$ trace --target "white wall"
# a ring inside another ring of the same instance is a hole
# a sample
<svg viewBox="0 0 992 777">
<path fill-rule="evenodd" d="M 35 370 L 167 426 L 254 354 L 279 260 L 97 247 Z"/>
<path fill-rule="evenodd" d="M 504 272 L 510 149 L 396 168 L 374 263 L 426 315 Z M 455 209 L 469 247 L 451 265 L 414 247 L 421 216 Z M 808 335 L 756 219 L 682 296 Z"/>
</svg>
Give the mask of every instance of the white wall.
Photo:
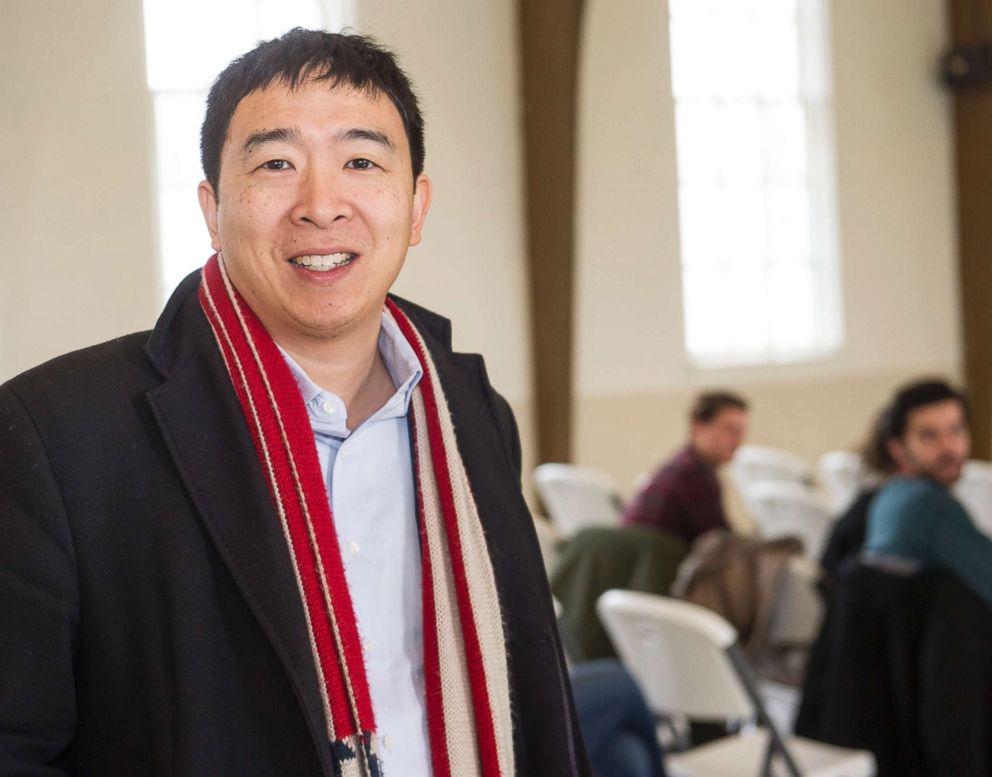
<svg viewBox="0 0 992 777">
<path fill-rule="evenodd" d="M 434 184 L 434 199 L 422 244 L 412 250 L 394 291 L 452 318 L 455 348 L 484 353 L 492 380 L 513 404 L 525 405 L 531 392 L 522 177 L 522 129 L 520 119 L 514 3 L 510 0 L 424 0 L 414 3 L 398 3 L 387 0 L 358 0 L 357 28 L 374 35 L 395 50 L 417 88 L 426 120 L 427 138 L 426 171 Z"/>
<path fill-rule="evenodd" d="M 839 218 L 846 344 L 840 353 L 819 362 L 784 367 L 707 371 L 690 366 L 683 347 L 674 118 L 671 98 L 666 4 L 650 0 L 630 0 L 622 5 L 590 0 L 585 28 L 579 164 L 581 172 L 578 229 L 579 297 L 577 307 L 577 460 L 610 470 L 626 485 L 684 439 L 686 410 L 694 392 L 705 385 L 736 386 L 753 400 L 753 441 L 785 446 L 811 457 L 831 448 L 855 444 L 866 430 L 869 417 L 897 383 L 920 372 L 961 374 L 950 97 L 936 84 L 935 64 L 946 38 L 943 0 L 832 0 L 831 13 Z"/>
<path fill-rule="evenodd" d="M 3 150 L 0 198 L 0 381 L 59 353 L 152 325 L 156 301 L 156 244 L 153 225 L 150 99 L 145 88 L 141 4 L 135 0 L 88 0 L 84 4 L 67 0 L 3 0 L 0 36 L 0 146 Z"/>
</svg>

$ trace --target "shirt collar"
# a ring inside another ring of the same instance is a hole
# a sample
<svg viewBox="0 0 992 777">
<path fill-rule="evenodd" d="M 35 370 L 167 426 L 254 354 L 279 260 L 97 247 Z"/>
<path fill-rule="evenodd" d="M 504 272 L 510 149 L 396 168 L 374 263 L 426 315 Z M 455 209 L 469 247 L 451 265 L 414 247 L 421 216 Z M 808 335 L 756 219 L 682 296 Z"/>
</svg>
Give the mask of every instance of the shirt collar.
<svg viewBox="0 0 992 777">
<path fill-rule="evenodd" d="M 371 418 L 400 417 L 407 413 L 413 390 L 421 378 L 423 373 L 418 357 L 393 318 L 387 311 L 383 309 L 377 347 L 397 391 Z M 312 421 L 314 421 L 314 406 L 319 402 L 329 401 L 340 406 L 341 410 L 333 424 L 335 433 L 343 430 L 346 436 L 346 411 L 340 398 L 332 392 L 326 391 L 316 384 L 296 361 L 277 343 L 279 349 L 297 384 Z"/>
<path fill-rule="evenodd" d="M 381 327 L 378 340 L 378 348 L 394 384 L 398 387 L 397 392 L 403 395 L 403 412 L 406 413 L 413 389 L 421 379 L 423 372 L 419 359 L 391 314 L 384 310 L 381 319 Z"/>
</svg>

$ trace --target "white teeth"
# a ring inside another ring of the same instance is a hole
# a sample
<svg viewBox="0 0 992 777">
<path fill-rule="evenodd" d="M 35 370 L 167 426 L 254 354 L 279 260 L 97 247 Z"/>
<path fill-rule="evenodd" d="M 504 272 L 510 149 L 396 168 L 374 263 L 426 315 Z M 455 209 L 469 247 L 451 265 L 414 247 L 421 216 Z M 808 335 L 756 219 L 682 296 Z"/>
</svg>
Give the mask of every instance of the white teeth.
<svg viewBox="0 0 992 777">
<path fill-rule="evenodd" d="M 310 255 L 298 257 L 291 260 L 295 263 L 312 270 L 321 271 L 325 271 L 342 266 L 354 259 L 354 254 L 341 252 L 325 255 Z"/>
</svg>

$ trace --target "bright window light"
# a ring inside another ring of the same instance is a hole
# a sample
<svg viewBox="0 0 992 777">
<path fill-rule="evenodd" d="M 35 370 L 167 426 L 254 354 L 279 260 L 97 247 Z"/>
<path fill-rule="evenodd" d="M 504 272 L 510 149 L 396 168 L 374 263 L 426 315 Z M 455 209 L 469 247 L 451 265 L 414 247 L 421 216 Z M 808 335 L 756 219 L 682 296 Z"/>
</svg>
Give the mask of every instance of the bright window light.
<svg viewBox="0 0 992 777">
<path fill-rule="evenodd" d="M 204 264 L 211 252 L 209 237 L 198 205 L 196 187 L 203 177 L 199 156 L 199 133 L 203 118 L 207 93 L 213 80 L 227 64 L 262 40 L 274 38 L 294 27 L 340 29 L 351 21 L 351 4 L 345 0 L 144 0 L 144 21 L 148 85 L 153 95 L 157 166 L 157 194 L 161 287 L 166 298 L 185 275 Z"/>
<path fill-rule="evenodd" d="M 833 170 L 833 140 L 825 0 L 669 0 L 673 89 L 675 105 L 686 351 L 693 362 L 705 368 L 794 362 L 818 358 L 838 349 L 842 341 Z"/>
</svg>

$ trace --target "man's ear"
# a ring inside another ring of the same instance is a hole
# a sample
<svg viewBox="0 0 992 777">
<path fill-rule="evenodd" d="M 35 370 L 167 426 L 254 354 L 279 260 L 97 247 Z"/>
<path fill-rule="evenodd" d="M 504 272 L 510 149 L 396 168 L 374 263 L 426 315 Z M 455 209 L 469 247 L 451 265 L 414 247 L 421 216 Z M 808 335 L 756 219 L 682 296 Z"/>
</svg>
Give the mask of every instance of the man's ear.
<svg viewBox="0 0 992 777">
<path fill-rule="evenodd" d="M 219 205 L 213 187 L 208 181 L 204 180 L 198 186 L 198 197 L 201 209 L 210 235 L 212 248 L 219 252 L 222 248 L 218 226 L 218 215 Z"/>
<path fill-rule="evenodd" d="M 431 182 L 427 175 L 421 174 L 416 181 L 413 195 L 411 231 L 409 245 L 415 247 L 421 240 L 423 227 L 430 205 L 432 197 L 432 187 Z"/>
</svg>

